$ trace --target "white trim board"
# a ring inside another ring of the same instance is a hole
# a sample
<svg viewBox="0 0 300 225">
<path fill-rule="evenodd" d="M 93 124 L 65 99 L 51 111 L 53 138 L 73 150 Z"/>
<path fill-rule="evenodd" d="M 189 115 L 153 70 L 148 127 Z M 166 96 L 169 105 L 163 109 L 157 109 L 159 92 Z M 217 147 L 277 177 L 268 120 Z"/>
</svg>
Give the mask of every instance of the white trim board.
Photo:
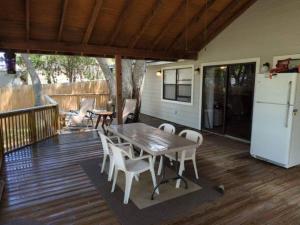
<svg viewBox="0 0 300 225">
<path fill-rule="evenodd" d="M 242 63 L 246 63 L 255 62 L 256 64 L 256 74 L 258 74 L 260 70 L 260 57 L 255 57 L 257 58 L 249 58 L 233 60 L 224 61 L 220 61 L 203 63 L 200 64 L 200 87 L 199 106 L 199 130 L 201 130 L 202 116 L 202 97 L 203 89 L 202 91 L 203 85 L 203 68 L 206 66 L 225 65 Z"/>
<path fill-rule="evenodd" d="M 173 66 L 169 67 L 165 67 L 161 68 L 161 73 L 162 75 L 160 76 L 161 80 L 161 100 L 162 102 L 166 102 L 176 104 L 186 105 L 189 106 L 193 106 L 193 102 L 194 96 L 193 98 L 194 92 L 194 78 L 195 74 L 194 65 L 190 64 L 189 65 Z M 192 76 L 192 80 L 191 97 L 191 102 L 183 102 L 172 100 L 168 100 L 163 98 L 163 76 L 164 70 L 173 69 L 182 69 L 185 68 L 192 68 L 193 73 Z"/>
</svg>

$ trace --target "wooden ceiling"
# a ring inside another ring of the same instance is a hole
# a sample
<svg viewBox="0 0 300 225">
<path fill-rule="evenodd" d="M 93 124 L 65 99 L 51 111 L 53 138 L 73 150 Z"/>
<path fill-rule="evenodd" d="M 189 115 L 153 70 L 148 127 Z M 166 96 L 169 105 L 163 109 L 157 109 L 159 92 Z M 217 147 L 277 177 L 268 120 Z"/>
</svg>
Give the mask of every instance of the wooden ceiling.
<svg viewBox="0 0 300 225">
<path fill-rule="evenodd" d="M 197 59 L 197 52 L 201 49 L 236 18 L 255 2 L 255 0 L 0 0 L 1 9 L 0 18 L 0 50 L 11 49 L 18 52 L 24 52 L 54 54 L 70 54 L 94 56 L 109 57 L 119 54 L 123 57 L 165 60 L 188 59 Z"/>
</svg>

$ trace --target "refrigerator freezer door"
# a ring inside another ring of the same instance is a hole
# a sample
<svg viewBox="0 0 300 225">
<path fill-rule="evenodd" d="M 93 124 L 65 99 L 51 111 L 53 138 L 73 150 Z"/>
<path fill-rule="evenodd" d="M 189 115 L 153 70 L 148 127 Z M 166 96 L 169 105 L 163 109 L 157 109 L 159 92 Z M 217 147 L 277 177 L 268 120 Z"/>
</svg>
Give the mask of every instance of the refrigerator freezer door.
<svg viewBox="0 0 300 225">
<path fill-rule="evenodd" d="M 288 165 L 289 153 L 289 149 L 291 133 L 292 117 L 293 106 L 287 107 L 287 105 L 256 103 L 254 109 L 253 122 L 252 129 L 251 152 L 252 155 L 260 157 L 272 162 L 286 167 Z"/>
<path fill-rule="evenodd" d="M 288 104 L 292 105 L 294 104 L 296 84 L 297 80 L 297 74 L 295 73 L 283 73 L 275 76 L 271 79 L 267 76 L 264 74 L 258 74 L 256 78 L 255 91 L 255 102 L 263 103 L 280 104 Z"/>
</svg>

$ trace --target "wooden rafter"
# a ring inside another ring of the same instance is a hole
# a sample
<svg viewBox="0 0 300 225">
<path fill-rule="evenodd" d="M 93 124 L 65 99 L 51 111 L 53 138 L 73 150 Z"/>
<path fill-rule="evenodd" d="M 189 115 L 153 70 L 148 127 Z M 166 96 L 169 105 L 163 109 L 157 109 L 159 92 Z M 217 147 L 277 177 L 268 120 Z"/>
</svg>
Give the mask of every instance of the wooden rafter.
<svg viewBox="0 0 300 225">
<path fill-rule="evenodd" d="M 96 21 L 98 17 L 99 12 L 103 3 L 103 0 L 96 0 L 95 7 L 94 5 L 93 11 L 91 16 L 87 27 L 82 40 L 82 44 L 87 44 L 89 40 L 95 25 Z"/>
<path fill-rule="evenodd" d="M 183 59 L 197 59 L 197 51 L 156 51 L 136 49 L 111 47 L 96 45 L 85 44 L 67 43 L 62 42 L 40 41 L 9 40 L 5 40 L 1 39 L 0 42 L 0 50 L 4 50 L 11 49 L 17 52 L 24 52 L 28 49 L 30 49 L 30 52 L 39 52 L 47 54 L 51 54 L 56 51 L 59 54 L 69 54 L 82 55 L 93 56 L 108 57 L 112 57 L 117 54 L 125 58 L 142 59 L 170 60 Z"/>
<path fill-rule="evenodd" d="M 25 9 L 26 25 L 26 40 L 29 40 L 30 38 L 30 0 L 26 0 L 25 3 Z"/>
<path fill-rule="evenodd" d="M 167 21 L 166 24 L 163 25 L 162 28 L 161 32 L 159 32 L 158 36 L 154 39 L 152 47 L 152 49 L 155 49 L 156 47 L 164 36 L 168 33 L 170 28 L 172 27 L 172 23 L 171 23 L 175 18 L 180 16 L 180 13 L 177 12 L 179 12 L 185 8 L 185 1 L 187 0 L 181 0 L 181 1 L 180 5 L 176 8 L 170 17 Z"/>
<path fill-rule="evenodd" d="M 179 40 L 180 40 L 184 37 L 187 32 L 189 28 L 189 27 L 193 26 L 193 25 L 198 23 L 201 18 L 203 17 L 206 12 L 216 1 L 217 0 L 210 0 L 202 7 L 197 12 L 187 23 L 181 30 L 177 35 L 173 41 L 171 42 L 170 43 L 166 48 L 168 50 L 173 47 L 175 43 Z"/>
<path fill-rule="evenodd" d="M 129 46 L 130 48 L 134 48 L 146 30 L 153 20 L 154 18 L 157 14 L 159 9 L 162 4 L 161 0 L 156 0 L 150 12 L 143 22 L 141 27 L 140 28 L 138 33 L 134 36 L 133 40 L 130 41 L 130 45 Z"/>
<path fill-rule="evenodd" d="M 208 25 L 207 29 L 206 36 L 201 35 L 203 31 L 201 30 L 197 35 L 196 33 L 195 37 L 191 43 L 200 43 L 200 45 L 198 45 L 197 49 L 200 50 L 215 37 L 221 32 L 232 22 L 244 12 L 252 5 L 258 0 L 239 0 L 241 1 L 232 0 L 229 5 L 227 5 L 225 9 Z"/>
<path fill-rule="evenodd" d="M 68 3 L 68 0 L 63 0 L 63 8 L 62 6 L 60 21 L 59 28 L 58 32 L 57 41 L 60 41 L 62 36 L 63 29 L 65 17 L 67 7 Z"/>
<path fill-rule="evenodd" d="M 119 33 L 121 28 L 129 14 L 129 8 L 131 2 L 133 2 L 129 0 L 125 0 L 125 2 L 119 17 L 118 18 L 117 23 L 114 30 L 113 31 L 112 35 L 109 36 L 109 45 L 112 46 L 114 44 L 115 40 Z"/>
</svg>

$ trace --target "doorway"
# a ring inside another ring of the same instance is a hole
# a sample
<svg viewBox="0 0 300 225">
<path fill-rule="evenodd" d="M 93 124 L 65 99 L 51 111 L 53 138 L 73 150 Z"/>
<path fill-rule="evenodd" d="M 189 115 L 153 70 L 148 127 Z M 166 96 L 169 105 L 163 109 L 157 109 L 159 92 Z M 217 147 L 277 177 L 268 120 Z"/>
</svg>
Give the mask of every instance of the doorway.
<svg viewBox="0 0 300 225">
<path fill-rule="evenodd" d="M 207 66 L 203 67 L 203 78 L 202 111 L 202 129 L 208 131 L 224 135 L 228 135 L 237 138 L 249 141 L 251 138 L 251 130 L 253 105 L 254 87 L 256 68 L 256 62 L 252 62 L 248 63 L 243 63 Z"/>
</svg>

